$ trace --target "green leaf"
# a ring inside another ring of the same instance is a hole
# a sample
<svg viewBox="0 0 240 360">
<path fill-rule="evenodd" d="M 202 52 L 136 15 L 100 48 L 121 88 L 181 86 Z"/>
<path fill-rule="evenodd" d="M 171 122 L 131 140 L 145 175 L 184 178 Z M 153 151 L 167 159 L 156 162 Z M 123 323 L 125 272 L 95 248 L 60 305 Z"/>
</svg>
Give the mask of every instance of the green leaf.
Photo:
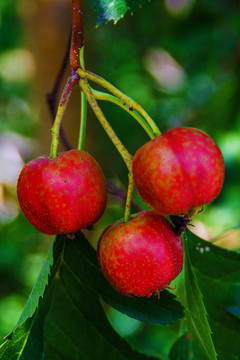
<svg viewBox="0 0 240 360">
<path fill-rule="evenodd" d="M 240 285 L 239 283 L 231 282 L 227 281 L 227 282 L 220 280 L 211 278 L 207 276 L 202 274 L 201 272 L 196 269 L 195 273 L 198 279 L 198 283 L 201 290 L 205 297 L 209 299 L 219 303 L 224 306 L 230 311 L 236 314 L 240 315 L 240 300 L 239 302 Z"/>
<path fill-rule="evenodd" d="M 79 254 L 79 256 L 68 255 L 66 250 L 66 258 L 68 259 L 75 271 L 79 271 L 79 258 L 81 255 L 81 260 L 85 266 L 81 268 L 89 269 L 83 274 L 79 272 L 79 278 L 85 278 L 86 283 L 92 290 L 96 292 L 96 295 L 100 295 L 107 303 L 123 313 L 138 320 L 159 324 L 166 324 L 176 321 L 184 316 L 182 304 L 175 300 L 177 298 L 167 291 L 162 291 L 159 301 L 157 297 L 147 298 L 127 297 L 115 291 L 105 278 L 102 273 L 101 269 L 99 267 L 96 252 L 89 244 L 87 240 L 80 234 L 80 241 L 74 242 L 75 252 Z"/>
<path fill-rule="evenodd" d="M 240 254 L 234 251 L 223 249 L 199 238 L 188 230 L 187 235 L 190 240 L 189 243 L 189 250 L 191 255 L 191 259 L 195 269 L 195 273 L 197 276 L 199 285 L 205 297 L 218 302 L 225 306 L 239 314 L 240 312 L 240 300 L 239 296 L 240 290 Z"/>
<path fill-rule="evenodd" d="M 136 9 L 140 7 L 145 3 L 146 3 L 146 0 L 95 0 L 95 7 L 97 12 L 98 20 L 98 24 L 102 23 L 106 23 L 112 20 L 113 20 L 115 24 L 117 21 L 123 17 L 128 10 L 130 10 L 132 14 Z"/>
<path fill-rule="evenodd" d="M 205 303 L 207 311 L 209 315 L 209 320 L 211 328 L 213 332 L 213 340 L 217 350 L 218 354 L 218 360 L 239 360 L 240 348 L 240 322 L 239 318 L 234 315 L 229 313 L 220 305 L 215 302 L 206 299 Z"/>
<path fill-rule="evenodd" d="M 111 295 L 102 295 L 103 298 L 107 303 L 121 312 L 135 319 L 148 323 L 160 324 L 163 325 L 171 323 L 183 317 L 183 308 L 181 304 L 175 300 L 175 296 L 167 291 L 161 292 L 160 299 L 156 297 L 152 298 L 128 298 L 121 295 L 111 290 Z"/>
<path fill-rule="evenodd" d="M 189 250 L 191 254 L 191 258 L 195 268 L 196 268 L 202 273 L 206 275 L 211 278 L 225 281 L 236 282 L 240 283 L 240 254 L 236 252 L 221 248 L 212 244 L 211 243 L 200 238 L 188 230 L 187 230 L 186 234 L 189 239 L 192 239 L 189 243 Z"/>
<path fill-rule="evenodd" d="M 202 294 L 199 288 L 196 276 L 192 265 L 191 258 L 189 252 L 189 243 L 191 243 L 191 239 L 189 239 L 186 234 L 184 243 L 185 245 L 185 257 L 184 266 L 185 270 L 186 308 L 186 315 L 188 327 L 190 333 L 194 339 L 201 347 L 208 359 L 215 360 L 217 359 L 217 357 L 211 335 L 211 329 L 209 325 L 206 309 L 203 301 Z"/>
<path fill-rule="evenodd" d="M 187 333 L 186 333 L 176 341 L 171 350 L 169 356 L 169 360 L 194 360 L 192 359 L 201 360 L 205 360 L 207 359 L 204 355 L 200 349 L 196 344 L 191 336 Z"/>
<path fill-rule="evenodd" d="M 53 249 L 53 256 L 54 260 L 48 283 L 33 315 L 24 321 L 27 315 L 31 313 L 33 308 L 30 304 L 21 319 L 21 324 L 9 335 L 7 340 L 0 348 L 1 360 L 37 360 L 44 359 L 55 360 L 110 359 L 123 360 L 127 359 L 146 360 L 150 358 L 134 351 L 112 328 L 107 319 L 100 301 L 100 294 L 107 301 L 115 303 L 126 312 L 130 312 L 135 316 L 144 318 L 149 321 L 155 317 L 165 317 L 164 321 L 172 321 L 182 314 L 182 309 L 180 305 L 167 291 L 160 300 L 154 299 L 145 299 L 148 305 L 144 306 L 144 299 L 124 298 L 126 302 L 122 302 L 122 295 L 118 294 L 107 282 L 98 266 L 96 253 L 83 235 L 79 234 L 73 239 L 63 236 L 57 237 Z M 39 291 L 33 291 L 34 305 L 42 291 L 41 285 Z M 137 312 L 133 309 L 137 306 Z M 175 313 L 174 307 L 178 308 Z M 159 318 L 159 322 L 163 321 Z"/>
<path fill-rule="evenodd" d="M 1 346 L 0 349 L 0 358 L 3 359 L 7 359 L 11 360 L 20 359 L 22 351 L 25 345 L 25 341 L 28 336 L 31 325 L 32 320 L 28 318 L 28 320 L 15 330 Z"/>
<path fill-rule="evenodd" d="M 33 315 L 36 308 L 37 308 L 40 297 L 43 296 L 44 291 L 48 283 L 48 278 L 50 274 L 50 270 L 52 265 L 53 265 L 53 244 L 52 244 L 48 252 L 46 260 L 38 277 L 34 285 L 27 302 L 21 315 L 18 322 L 13 330 L 14 331 L 17 327 L 22 325 L 25 320 Z"/>
<path fill-rule="evenodd" d="M 212 332 L 212 338 L 218 354 L 218 359 L 223 360 L 235 360 L 239 359 L 240 347 L 240 318 L 228 312 L 231 311 L 239 314 L 240 306 L 240 300 L 239 296 L 240 290 L 240 257 L 239 253 L 221 248 L 199 238 L 187 230 L 188 247 L 192 265 L 192 269 L 197 279 L 200 290 L 203 295 L 204 303 L 208 315 L 208 319 Z"/>
</svg>

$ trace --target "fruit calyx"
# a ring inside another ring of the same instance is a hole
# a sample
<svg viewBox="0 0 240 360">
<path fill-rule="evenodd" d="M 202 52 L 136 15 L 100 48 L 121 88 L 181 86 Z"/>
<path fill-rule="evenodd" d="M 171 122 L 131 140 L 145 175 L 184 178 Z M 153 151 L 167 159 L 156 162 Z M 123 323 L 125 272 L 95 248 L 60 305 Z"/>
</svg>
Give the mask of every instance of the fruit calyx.
<svg viewBox="0 0 240 360">
<path fill-rule="evenodd" d="M 192 219 L 185 216 L 171 215 L 170 214 L 170 219 L 174 226 L 173 229 L 174 233 L 178 236 L 180 236 L 187 227 L 187 225 L 189 225 L 192 220 Z"/>
</svg>

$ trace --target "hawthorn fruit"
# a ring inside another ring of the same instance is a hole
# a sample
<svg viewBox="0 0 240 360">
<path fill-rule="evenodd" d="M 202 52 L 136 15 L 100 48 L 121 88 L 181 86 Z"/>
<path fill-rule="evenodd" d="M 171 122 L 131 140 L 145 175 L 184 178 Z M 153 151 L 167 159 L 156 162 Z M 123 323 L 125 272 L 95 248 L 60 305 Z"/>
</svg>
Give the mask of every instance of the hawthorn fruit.
<svg viewBox="0 0 240 360">
<path fill-rule="evenodd" d="M 199 129 L 184 127 L 181 127 L 172 129 L 153 139 L 138 149 L 133 158 L 133 174 L 136 187 L 144 202 L 153 210 L 162 215 L 185 215 L 190 217 L 204 205 L 214 200 L 218 195 L 222 189 L 224 178 L 224 160 L 221 152 L 215 141 L 208 135 Z"/>
<path fill-rule="evenodd" d="M 130 296 L 149 297 L 155 293 L 157 294 L 169 285 L 172 280 L 180 273 L 183 263 L 183 251 L 180 237 L 175 234 L 172 227 L 166 218 L 151 211 L 143 211 L 138 214 L 132 219 L 125 223 L 114 223 L 104 230 L 100 238 L 98 244 L 98 260 L 101 268 L 105 276 L 114 288 L 119 292 L 126 296 Z"/>
<path fill-rule="evenodd" d="M 106 202 L 106 184 L 104 175 L 99 165 L 95 159 L 85 151 L 77 150 L 71 150 L 59 154 L 56 158 L 49 158 L 48 154 L 39 157 L 28 162 L 23 168 L 19 176 L 17 187 L 17 193 L 20 206 L 24 214 L 28 220 L 35 228 L 44 233 L 49 234 L 65 234 L 74 233 L 80 229 L 89 227 L 99 219 L 105 210 Z"/>
</svg>

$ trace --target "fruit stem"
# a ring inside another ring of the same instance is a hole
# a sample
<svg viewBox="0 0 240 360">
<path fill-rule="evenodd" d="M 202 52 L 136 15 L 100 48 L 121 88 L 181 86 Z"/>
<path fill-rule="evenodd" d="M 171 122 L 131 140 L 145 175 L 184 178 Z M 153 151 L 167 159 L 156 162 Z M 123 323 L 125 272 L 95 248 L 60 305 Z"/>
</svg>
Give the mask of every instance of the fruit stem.
<svg viewBox="0 0 240 360">
<path fill-rule="evenodd" d="M 68 102 L 71 92 L 73 88 L 77 83 L 79 78 L 77 73 L 76 72 L 69 76 L 66 84 L 63 91 L 60 102 L 59 103 L 54 123 L 51 130 L 52 136 L 52 140 L 51 145 L 50 154 L 49 158 L 55 158 L 57 155 L 58 148 L 59 142 L 59 135 L 61 123 L 62 118 Z"/>
<path fill-rule="evenodd" d="M 203 211 L 203 206 L 201 205 L 199 206 L 198 206 L 190 210 L 188 215 L 191 220 L 193 220 L 197 215 Z"/>
<path fill-rule="evenodd" d="M 86 130 L 87 110 L 87 100 L 85 95 L 81 89 L 81 114 L 80 127 L 79 134 L 78 149 L 83 151 L 84 147 L 85 138 Z M 83 69 L 85 68 L 84 61 L 84 45 L 80 50 L 80 63 Z"/>
<path fill-rule="evenodd" d="M 64 57 L 60 68 L 56 77 L 54 85 L 51 92 L 47 94 L 47 101 L 51 116 L 51 119 L 53 123 L 56 116 L 57 108 L 57 100 L 61 84 L 65 75 L 67 67 L 69 63 L 69 55 L 71 40 L 71 35 L 69 38 Z M 66 150 L 68 150 L 72 149 L 72 147 L 67 138 L 61 126 L 60 131 L 60 136 Z"/>
<path fill-rule="evenodd" d="M 125 205 L 124 218 L 124 222 L 126 222 L 130 219 L 131 211 L 131 205 L 133 189 L 134 182 L 133 179 L 133 175 L 132 171 L 129 171 L 128 177 L 129 181 L 128 186 L 127 197 Z"/>
<path fill-rule="evenodd" d="M 141 106 L 135 101 L 123 93 L 114 86 L 107 81 L 101 77 L 88 71 L 82 69 L 78 69 L 78 73 L 81 78 L 83 79 L 87 79 L 94 82 L 99 85 L 105 88 L 115 96 L 119 99 L 124 106 L 127 105 L 129 111 L 133 111 L 134 110 L 138 112 L 146 121 L 152 130 L 155 137 L 161 134 L 161 132 L 154 121 Z"/>
<path fill-rule="evenodd" d="M 81 65 L 79 57 L 79 52 L 81 48 L 84 44 L 83 32 L 82 21 L 82 7 L 81 0 L 72 0 L 72 35 L 71 40 L 70 59 L 70 63 L 73 71 L 78 69 Z"/>
<path fill-rule="evenodd" d="M 129 110 L 129 108 L 125 105 L 116 97 L 110 94 L 95 90 L 96 89 L 91 88 L 91 90 L 95 98 L 98 100 L 108 101 L 113 103 L 122 108 L 126 111 L 132 116 L 134 117 L 147 133 L 152 140 L 155 136 L 152 130 L 148 124 L 142 116 L 138 114 L 135 110 Z"/>
<path fill-rule="evenodd" d="M 87 100 L 96 116 L 99 120 L 104 129 L 122 157 L 130 173 L 132 170 L 132 156 L 125 147 L 120 140 L 108 122 L 97 102 L 93 94 L 92 93 L 90 86 L 88 83 L 87 79 L 83 79 L 81 78 L 79 82 L 79 84 L 81 88 L 87 99 Z"/>
</svg>

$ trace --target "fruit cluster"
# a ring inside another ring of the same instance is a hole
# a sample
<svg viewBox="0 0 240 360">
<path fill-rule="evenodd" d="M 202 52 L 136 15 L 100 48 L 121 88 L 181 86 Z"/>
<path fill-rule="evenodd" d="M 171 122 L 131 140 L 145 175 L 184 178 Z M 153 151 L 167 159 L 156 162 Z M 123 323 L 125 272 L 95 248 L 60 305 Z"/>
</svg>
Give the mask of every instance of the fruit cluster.
<svg viewBox="0 0 240 360">
<path fill-rule="evenodd" d="M 112 224 L 103 232 L 98 243 L 98 257 L 100 266 L 105 276 L 116 290 L 127 296 L 139 296 L 148 297 L 169 286 L 172 280 L 180 273 L 183 263 L 183 252 L 181 240 L 170 223 L 164 216 L 169 215 L 183 215 L 187 217 L 193 217 L 206 204 L 214 200 L 218 195 L 222 187 L 224 178 L 224 161 L 220 149 L 210 136 L 200 130 L 193 128 L 182 127 L 170 130 L 163 134 L 156 137 L 141 147 L 134 156 L 132 166 L 135 185 L 140 195 L 151 210 L 141 212 L 126 222 Z M 25 165 L 20 174 L 17 189 L 19 202 L 23 212 L 30 223 L 40 231 L 47 234 L 69 234 L 90 226 L 96 222 L 104 212 L 106 204 L 106 182 L 102 171 L 95 159 L 86 152 L 79 150 L 73 150 L 59 154 L 55 159 L 45 155 L 31 161 Z"/>
<path fill-rule="evenodd" d="M 144 296 L 148 297 L 167 287 L 174 278 L 180 273 L 183 263 L 183 252 L 181 240 L 164 216 L 169 215 L 177 215 L 194 216 L 204 204 L 211 202 L 217 197 L 222 187 L 224 178 L 224 162 L 222 154 L 218 146 L 210 136 L 198 129 L 182 127 L 170 130 L 145 144 L 135 154 L 133 160 L 133 174 L 136 187 L 141 197 L 153 211 L 144 211 L 128 222 L 123 224 L 113 224 L 102 233 L 98 245 L 98 256 L 100 265 L 105 275 L 115 289 L 127 296 Z"/>
</svg>

